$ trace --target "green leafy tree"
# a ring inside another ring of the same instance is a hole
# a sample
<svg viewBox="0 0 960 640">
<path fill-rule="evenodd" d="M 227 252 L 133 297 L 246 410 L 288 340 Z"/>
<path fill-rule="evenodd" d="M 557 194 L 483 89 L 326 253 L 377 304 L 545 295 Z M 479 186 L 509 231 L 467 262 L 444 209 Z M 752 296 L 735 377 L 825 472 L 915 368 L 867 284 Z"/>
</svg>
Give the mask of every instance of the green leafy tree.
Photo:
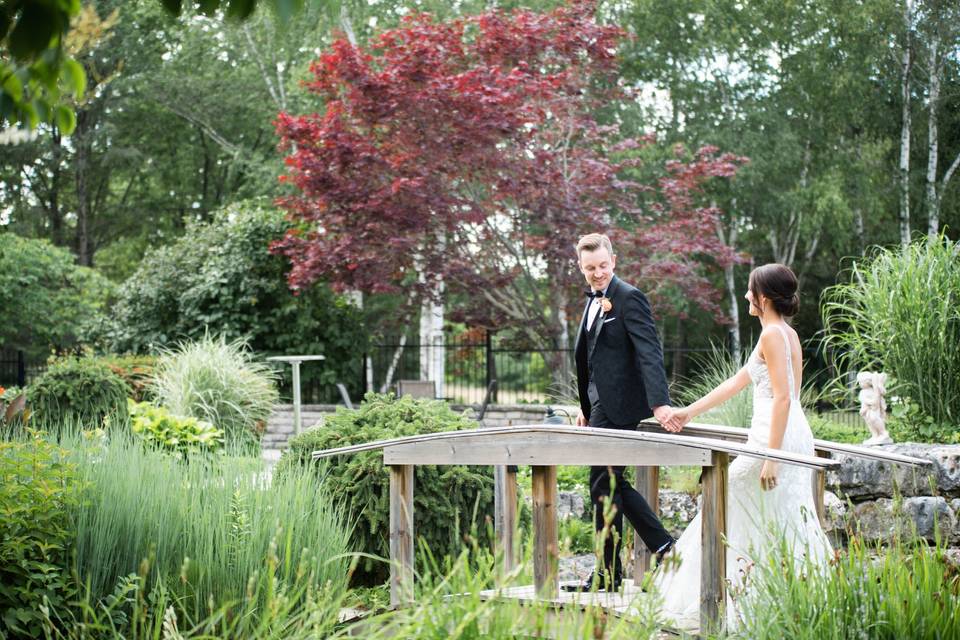
<svg viewBox="0 0 960 640">
<path fill-rule="evenodd" d="M 71 254 L 66 250 L 52 246 L 48 241 L 23 238 L 11 233 L 0 233 L 0 344 L 25 351 L 34 356 L 45 355 L 52 350 L 61 351 L 71 349 L 83 341 L 89 329 L 97 324 L 105 312 L 108 300 L 115 287 L 101 275 L 90 269 L 76 265 Z"/>
<path fill-rule="evenodd" d="M 268 252 L 270 242 L 282 236 L 289 227 L 281 212 L 253 201 L 231 205 L 215 213 L 210 223 L 189 223 L 185 236 L 171 245 L 149 252 L 136 273 L 120 287 L 112 320 L 104 327 L 103 346 L 119 352 L 145 353 L 172 346 L 182 339 L 200 339 L 209 332 L 221 335 L 227 340 L 246 339 L 250 347 L 261 355 L 301 353 L 323 354 L 328 359 L 320 366 L 303 368 L 303 385 L 316 381 L 328 387 L 339 380 L 349 383 L 359 379 L 365 337 L 359 311 L 324 286 L 298 296 L 289 291 L 285 275 L 287 261 Z"/>
</svg>

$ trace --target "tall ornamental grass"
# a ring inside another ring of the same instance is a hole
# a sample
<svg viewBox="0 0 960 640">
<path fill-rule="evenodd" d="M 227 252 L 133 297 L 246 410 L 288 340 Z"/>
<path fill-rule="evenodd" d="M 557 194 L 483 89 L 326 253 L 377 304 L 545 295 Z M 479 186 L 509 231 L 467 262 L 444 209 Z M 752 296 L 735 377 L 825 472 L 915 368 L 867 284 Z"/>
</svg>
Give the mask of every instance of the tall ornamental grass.
<svg viewBox="0 0 960 640">
<path fill-rule="evenodd" d="M 79 576 L 95 602 L 111 593 L 121 578 L 137 571 L 146 560 L 151 568 L 145 577 L 147 588 L 160 581 L 179 599 L 184 611 L 206 611 L 210 605 L 247 599 L 248 584 L 264 571 L 265 558 L 277 558 L 271 570 L 284 588 L 328 586 L 345 589 L 350 561 L 347 557 L 349 532 L 339 511 L 333 507 L 313 475 L 295 470 L 270 484 L 259 460 L 219 456 L 183 458 L 151 451 L 130 438 L 115 436 L 105 443 L 74 441 L 68 448 L 74 449 L 78 480 L 87 486 L 85 504 L 76 512 L 76 560 Z"/>
<path fill-rule="evenodd" d="M 681 403 L 688 405 L 702 397 L 741 369 L 746 359 L 742 353 L 735 357 L 721 346 L 714 344 L 709 352 L 697 359 L 697 376 L 683 379 L 677 392 L 677 396 Z M 703 415 L 699 421 L 707 423 L 744 428 L 750 427 L 753 404 L 752 394 L 748 389 Z"/>
<path fill-rule="evenodd" d="M 225 338 L 208 335 L 195 341 L 181 343 L 174 349 L 163 353 L 157 362 L 154 386 L 156 402 L 174 415 L 189 416 L 209 422 L 225 432 L 228 445 L 254 442 L 258 440 L 273 409 L 278 402 L 277 375 L 269 366 L 255 361 L 243 341 L 226 342 Z"/>
<path fill-rule="evenodd" d="M 755 569 L 756 591 L 743 601 L 743 626 L 735 636 L 759 640 L 790 638 L 794 640 L 915 640 L 927 639 L 950 640 L 960 638 L 960 571 L 946 559 L 944 546 L 929 546 L 921 541 L 917 546 L 904 546 L 901 542 L 887 548 L 868 546 L 855 537 L 845 553 L 838 555 L 828 568 L 822 571 L 809 567 L 802 571 L 794 570 L 794 563 L 773 561 Z"/>
<path fill-rule="evenodd" d="M 897 383 L 896 394 L 908 397 L 919 406 L 922 412 L 941 424 L 960 424 L 960 271 L 960 244 L 942 236 L 920 240 L 904 248 L 878 248 L 861 262 L 853 262 L 848 281 L 829 288 L 824 292 L 822 310 L 827 346 L 839 359 L 842 378 L 847 371 L 873 370 L 887 372 Z"/>
</svg>

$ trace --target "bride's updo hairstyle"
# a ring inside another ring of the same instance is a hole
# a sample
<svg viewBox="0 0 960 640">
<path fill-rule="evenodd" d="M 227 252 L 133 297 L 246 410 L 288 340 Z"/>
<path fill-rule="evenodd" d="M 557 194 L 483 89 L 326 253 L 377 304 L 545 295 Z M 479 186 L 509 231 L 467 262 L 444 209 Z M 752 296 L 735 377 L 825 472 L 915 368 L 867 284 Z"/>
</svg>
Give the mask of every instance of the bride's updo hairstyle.
<svg viewBox="0 0 960 640">
<path fill-rule="evenodd" d="M 798 284 L 797 278 L 791 269 L 783 264 L 771 263 L 756 268 L 750 273 L 748 289 L 753 292 L 754 296 L 761 295 L 768 299 L 776 312 L 785 317 L 791 317 L 797 314 L 799 309 Z"/>
</svg>

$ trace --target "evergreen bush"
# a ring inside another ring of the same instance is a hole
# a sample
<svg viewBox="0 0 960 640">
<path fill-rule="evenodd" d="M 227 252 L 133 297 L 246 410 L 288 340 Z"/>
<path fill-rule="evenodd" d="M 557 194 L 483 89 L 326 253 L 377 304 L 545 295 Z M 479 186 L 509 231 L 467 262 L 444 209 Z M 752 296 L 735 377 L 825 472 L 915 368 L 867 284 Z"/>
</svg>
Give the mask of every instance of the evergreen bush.
<svg viewBox="0 0 960 640">
<path fill-rule="evenodd" d="M 313 451 L 411 435 L 476 428 L 476 424 L 465 417 L 454 413 L 444 402 L 370 393 L 356 411 L 340 408 L 322 424 L 291 439 L 274 472 L 279 478 L 304 466 L 312 466 L 331 492 L 331 498 L 356 518 L 352 539 L 353 550 L 389 559 L 389 473 L 382 463 L 382 451 L 371 451 L 332 458 L 317 466 L 310 460 Z M 488 523 L 492 521 L 493 491 L 493 473 L 488 466 L 416 466 L 414 496 L 416 519 L 415 531 L 436 557 L 459 555 L 473 526 L 485 540 Z M 360 582 L 373 583 L 382 582 L 390 572 L 388 564 L 367 558 L 363 560 L 355 577 Z"/>
<path fill-rule="evenodd" d="M 127 398 L 131 391 L 126 382 L 105 363 L 92 358 L 71 358 L 56 361 L 27 388 L 27 401 L 32 413 L 32 419 L 55 430 L 59 430 L 66 424 L 77 424 L 91 428 L 99 427 L 107 416 L 125 416 L 127 411 Z"/>
</svg>

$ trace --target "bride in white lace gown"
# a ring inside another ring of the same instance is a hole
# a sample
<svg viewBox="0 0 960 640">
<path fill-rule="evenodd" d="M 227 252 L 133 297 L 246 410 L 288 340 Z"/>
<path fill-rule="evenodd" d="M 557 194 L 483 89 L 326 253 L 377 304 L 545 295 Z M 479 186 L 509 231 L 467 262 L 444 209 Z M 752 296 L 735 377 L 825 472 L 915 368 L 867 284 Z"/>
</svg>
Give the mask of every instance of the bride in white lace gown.
<svg viewBox="0 0 960 640">
<path fill-rule="evenodd" d="M 767 264 L 751 272 L 746 298 L 750 304 L 750 314 L 759 318 L 763 329 L 758 343 L 742 370 L 687 408 L 675 410 L 673 417 L 683 424 L 716 406 L 753 384 L 753 409 L 748 444 L 814 456 L 813 436 L 799 401 L 802 367 L 801 347 L 796 333 L 784 320 L 797 312 L 797 281 L 792 271 L 783 265 Z M 726 539 L 727 620 L 729 626 L 738 627 L 737 610 L 729 595 L 745 589 L 749 595 L 751 566 L 766 561 L 770 550 L 785 540 L 798 560 L 808 557 L 818 564 L 826 564 L 832 551 L 814 510 L 811 469 L 740 456 L 730 464 Z M 699 513 L 686 529 L 655 577 L 655 584 L 664 601 L 662 612 L 664 620 L 684 629 L 699 628 L 701 539 L 701 517 Z"/>
</svg>

